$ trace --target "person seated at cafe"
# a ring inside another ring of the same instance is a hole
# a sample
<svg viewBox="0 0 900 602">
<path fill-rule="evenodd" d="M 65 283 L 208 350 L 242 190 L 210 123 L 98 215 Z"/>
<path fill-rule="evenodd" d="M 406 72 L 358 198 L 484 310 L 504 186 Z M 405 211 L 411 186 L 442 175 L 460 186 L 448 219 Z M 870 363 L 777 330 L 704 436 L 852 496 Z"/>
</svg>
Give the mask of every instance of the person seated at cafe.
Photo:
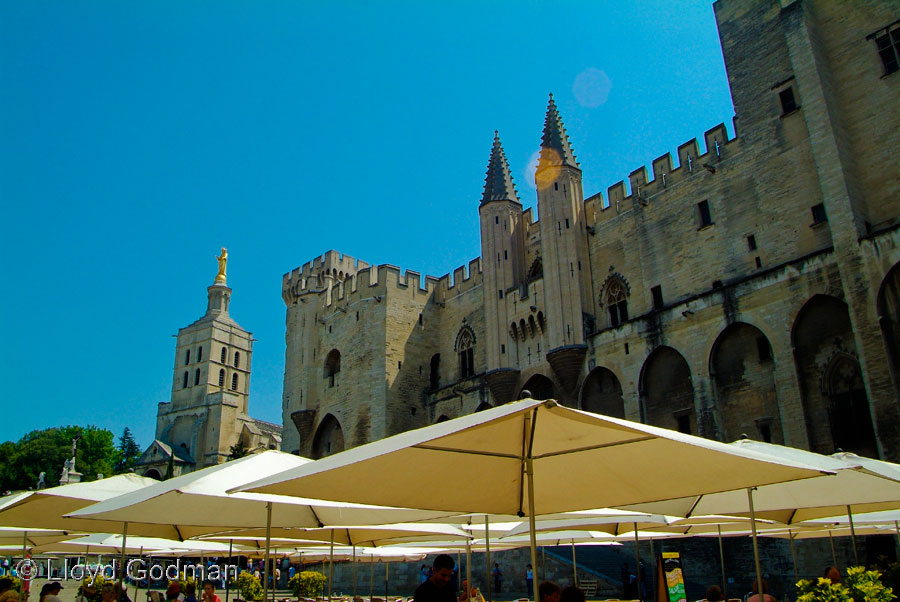
<svg viewBox="0 0 900 602">
<path fill-rule="evenodd" d="M 185 585 L 184 598 L 184 602 L 197 602 L 196 591 L 196 585 L 193 583 L 188 583 Z"/>
<path fill-rule="evenodd" d="M 747 602 L 777 602 L 774 596 L 770 595 L 768 585 L 766 581 L 762 579 L 763 593 L 763 598 L 761 599 L 758 589 L 758 580 L 754 579 L 752 584 L 751 591 L 752 595 L 747 599 Z"/>
<path fill-rule="evenodd" d="M 561 590 L 559 597 L 559 602 L 585 602 L 585 592 L 576 586 L 567 586 Z"/>
<path fill-rule="evenodd" d="M 434 559 L 431 576 L 419 585 L 414 594 L 414 602 L 465 602 L 469 599 L 469 595 L 476 596 L 474 587 L 469 592 L 466 588 L 458 598 L 451 584 L 455 563 L 451 556 L 444 554 L 440 554 Z M 464 580 L 464 588 L 468 587 Z"/>
<path fill-rule="evenodd" d="M 13 582 L 11 578 L 7 577 L 0 578 L 0 602 L 20 602 L 20 597 L 18 591 L 13 588 Z"/>
<path fill-rule="evenodd" d="M 832 584 L 837 584 L 841 583 L 841 574 L 838 568 L 834 566 L 829 566 L 825 568 L 823 574 L 823 578 L 830 580 Z"/>
<path fill-rule="evenodd" d="M 717 585 L 710 585 L 706 591 L 705 598 L 707 602 L 721 602 L 725 599 L 721 588 Z"/>
<path fill-rule="evenodd" d="M 539 584 L 538 590 L 539 602 L 560 602 L 561 591 L 560 587 L 556 583 L 549 581 L 545 581 Z"/>
<path fill-rule="evenodd" d="M 202 596 L 203 602 L 221 602 L 220 598 L 215 592 L 215 586 L 212 580 L 207 579 L 202 582 Z"/>
</svg>

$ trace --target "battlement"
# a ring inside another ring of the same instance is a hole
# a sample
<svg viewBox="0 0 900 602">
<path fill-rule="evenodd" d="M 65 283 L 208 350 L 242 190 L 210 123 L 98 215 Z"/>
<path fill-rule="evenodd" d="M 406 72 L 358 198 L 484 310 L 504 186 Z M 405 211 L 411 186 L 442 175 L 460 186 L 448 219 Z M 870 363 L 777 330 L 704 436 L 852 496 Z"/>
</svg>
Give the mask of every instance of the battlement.
<svg viewBox="0 0 900 602">
<path fill-rule="evenodd" d="M 335 302 L 350 303 L 360 299 L 379 295 L 379 291 L 386 293 L 388 285 L 398 290 L 412 288 L 424 295 L 430 295 L 438 291 L 443 295 L 450 293 L 456 294 L 472 288 L 481 282 L 481 260 L 477 258 L 457 268 L 450 274 L 439 277 L 424 275 L 424 281 L 421 273 L 413 270 L 402 270 L 397 266 L 389 264 L 370 266 L 362 262 L 357 262 L 357 268 L 352 272 L 333 273 L 334 267 L 329 267 L 327 260 L 329 253 L 283 276 L 282 295 L 285 305 L 292 305 L 303 295 L 311 293 L 326 293 L 325 306 L 332 306 Z M 340 256 L 341 260 L 354 261 L 350 256 Z"/>
<path fill-rule="evenodd" d="M 632 171 L 627 178 L 627 188 L 625 179 L 608 187 L 606 199 L 604 199 L 602 191 L 586 199 L 585 203 L 595 204 L 597 221 L 604 221 L 612 218 L 620 212 L 633 206 L 633 202 L 644 205 L 654 196 L 682 182 L 700 171 L 715 173 L 718 163 L 725 159 L 730 151 L 729 147 L 737 138 L 729 139 L 724 122 L 704 132 L 706 152 L 702 154 L 696 137 L 677 147 L 678 167 L 673 167 L 672 157 L 669 152 L 651 161 L 652 180 L 648 180 L 647 168 L 643 165 Z"/>
</svg>

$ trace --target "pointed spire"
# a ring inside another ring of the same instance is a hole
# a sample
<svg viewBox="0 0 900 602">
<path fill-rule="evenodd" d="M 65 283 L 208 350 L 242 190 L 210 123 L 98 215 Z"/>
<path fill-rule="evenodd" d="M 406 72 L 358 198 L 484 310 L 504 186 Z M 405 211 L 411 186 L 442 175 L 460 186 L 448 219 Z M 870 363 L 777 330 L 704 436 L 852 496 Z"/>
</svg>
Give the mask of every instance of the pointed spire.
<svg viewBox="0 0 900 602">
<path fill-rule="evenodd" d="M 554 95 L 550 94 L 543 132 L 538 170 L 544 167 L 565 165 L 577 168 L 579 167 L 569 141 L 565 128 L 553 99 Z"/>
<path fill-rule="evenodd" d="M 517 195 L 507 160 L 497 131 L 495 131 L 492 149 L 486 175 L 482 204 L 497 200 L 507 200 L 519 203 Z"/>
</svg>

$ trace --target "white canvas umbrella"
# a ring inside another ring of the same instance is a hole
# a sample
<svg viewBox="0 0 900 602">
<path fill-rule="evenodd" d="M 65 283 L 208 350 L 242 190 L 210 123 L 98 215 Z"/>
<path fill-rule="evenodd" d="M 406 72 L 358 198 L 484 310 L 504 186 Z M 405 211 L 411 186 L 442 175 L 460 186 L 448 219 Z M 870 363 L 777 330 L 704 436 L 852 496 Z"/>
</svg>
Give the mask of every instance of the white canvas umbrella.
<svg viewBox="0 0 900 602">
<path fill-rule="evenodd" d="M 817 476 L 822 471 L 689 435 L 563 407 L 552 401 L 522 400 L 357 447 L 246 485 L 242 490 L 300 496 L 316 494 L 334 499 L 381 504 L 401 504 L 426 509 L 527 515 L 533 524 L 535 514 L 580 510 L 665 499 Z M 458 486 L 447 479 L 448 472 L 466 475 L 465 486 Z M 536 544 L 532 527 L 531 564 L 536 567 Z M 605 478 L 598 478 L 598 467 Z"/>
</svg>

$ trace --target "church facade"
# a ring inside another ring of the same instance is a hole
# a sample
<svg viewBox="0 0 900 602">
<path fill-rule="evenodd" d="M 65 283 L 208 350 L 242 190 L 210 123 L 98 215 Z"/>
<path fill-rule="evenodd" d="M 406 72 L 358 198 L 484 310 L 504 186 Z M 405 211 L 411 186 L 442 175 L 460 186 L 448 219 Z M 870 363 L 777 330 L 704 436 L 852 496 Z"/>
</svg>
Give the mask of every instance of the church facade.
<svg viewBox="0 0 900 602">
<path fill-rule="evenodd" d="M 249 417 L 248 404 L 253 336 L 230 317 L 229 312 L 232 290 L 226 284 L 227 251 L 223 247 L 214 284 L 207 289 L 208 303 L 205 316 L 177 332 L 171 401 L 158 403 L 155 439 L 143 453 L 135 468 L 142 475 L 158 479 L 181 474 L 224 462 L 236 455 L 263 449 L 280 449 L 282 427 Z"/>
<path fill-rule="evenodd" d="M 724 123 L 664 154 L 604 191 L 584 197 L 580 166 L 552 96 L 548 104 L 536 173 L 537 215 L 521 206 L 498 135 L 494 138 L 482 197 L 471 205 L 480 215 L 482 256 L 440 278 L 387 265 L 373 265 L 332 250 L 283 276 L 287 334 L 283 402 L 284 450 L 316 457 L 519 398 L 525 392 L 572 406 L 729 442 L 742 435 L 828 454 L 840 449 L 900 461 L 900 126 L 900 7 L 895 0 L 860 3 L 848 12 L 839 3 L 804 0 L 719 0 L 714 6 L 736 114 L 731 138 Z"/>
</svg>

